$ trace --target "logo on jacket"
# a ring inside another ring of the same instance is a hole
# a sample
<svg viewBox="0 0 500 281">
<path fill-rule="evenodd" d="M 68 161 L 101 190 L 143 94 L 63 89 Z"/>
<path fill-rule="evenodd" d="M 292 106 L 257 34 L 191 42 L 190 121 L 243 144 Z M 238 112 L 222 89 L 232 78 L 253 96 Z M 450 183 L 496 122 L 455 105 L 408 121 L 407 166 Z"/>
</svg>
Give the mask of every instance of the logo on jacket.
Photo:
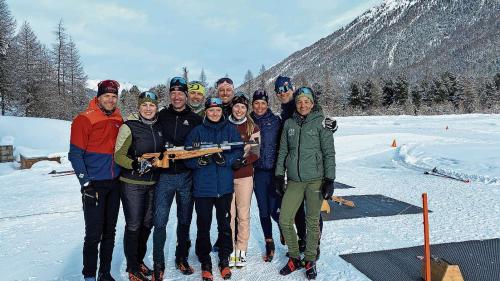
<svg viewBox="0 0 500 281">
<path fill-rule="evenodd" d="M 290 128 L 288 131 L 288 136 L 294 136 L 295 134 L 295 129 L 294 128 Z"/>
<path fill-rule="evenodd" d="M 189 124 L 188 120 L 184 120 L 183 125 L 188 126 L 189 126 Z"/>
</svg>

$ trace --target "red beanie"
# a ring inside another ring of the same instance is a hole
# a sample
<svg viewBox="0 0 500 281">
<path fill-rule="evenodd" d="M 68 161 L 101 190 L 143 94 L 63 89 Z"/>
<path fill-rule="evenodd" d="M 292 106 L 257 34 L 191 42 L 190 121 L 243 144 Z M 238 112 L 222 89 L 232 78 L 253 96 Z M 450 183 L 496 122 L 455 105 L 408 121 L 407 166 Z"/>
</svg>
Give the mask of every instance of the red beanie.
<svg viewBox="0 0 500 281">
<path fill-rule="evenodd" d="M 98 97 L 103 94 L 108 93 L 113 93 L 118 95 L 118 91 L 120 86 L 118 82 L 114 80 L 104 80 L 98 83 L 98 88 L 97 97 Z"/>
</svg>

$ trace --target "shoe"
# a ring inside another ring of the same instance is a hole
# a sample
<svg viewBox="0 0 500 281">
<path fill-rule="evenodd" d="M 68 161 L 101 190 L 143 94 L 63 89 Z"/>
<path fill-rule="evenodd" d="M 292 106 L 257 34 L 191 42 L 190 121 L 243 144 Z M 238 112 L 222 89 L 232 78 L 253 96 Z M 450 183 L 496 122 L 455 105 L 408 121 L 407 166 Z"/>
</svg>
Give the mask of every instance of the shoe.
<svg viewBox="0 0 500 281">
<path fill-rule="evenodd" d="M 152 277 L 151 281 L 161 281 L 163 280 L 164 272 L 165 267 L 164 264 L 154 264 L 154 268 Z"/>
<path fill-rule="evenodd" d="M 316 263 L 313 261 L 308 261 L 305 263 L 305 267 L 306 271 L 305 274 L 308 279 L 308 280 L 312 280 L 316 279 L 317 275 L 316 267 Z"/>
<path fill-rule="evenodd" d="M 219 263 L 219 268 L 221 276 L 224 280 L 226 280 L 230 279 L 232 274 L 230 269 L 229 264 L 227 261 L 224 261 Z"/>
<path fill-rule="evenodd" d="M 139 266 L 139 270 L 143 275 L 147 276 L 151 276 L 153 274 L 153 270 L 146 266 L 146 265 L 143 261 Z"/>
<path fill-rule="evenodd" d="M 273 239 L 266 239 L 266 254 L 264 257 L 264 261 L 267 262 L 271 262 L 273 259 L 275 251 L 275 247 Z"/>
<path fill-rule="evenodd" d="M 128 274 L 129 280 L 132 281 L 149 281 L 149 280 L 141 271 L 137 270 L 135 271 L 130 271 Z"/>
<path fill-rule="evenodd" d="M 290 257 L 286 265 L 280 270 L 280 274 L 283 275 L 287 275 L 302 267 L 302 265 L 300 259 Z"/>
<path fill-rule="evenodd" d="M 240 267 L 239 268 L 246 266 L 247 263 L 246 258 L 246 252 L 244 251 L 237 250 L 237 254 L 236 267 Z"/>
<path fill-rule="evenodd" d="M 210 263 L 203 263 L 201 264 L 202 276 L 202 280 L 205 281 L 213 281 L 212 266 L 212 264 Z"/>
<path fill-rule="evenodd" d="M 178 269 L 182 274 L 186 275 L 190 275 L 194 273 L 194 269 L 190 266 L 186 258 L 183 259 L 177 259 L 176 262 L 176 269 Z"/>
<path fill-rule="evenodd" d="M 234 250 L 231 254 L 229 258 L 229 267 L 235 267 L 239 257 L 239 250 Z"/>
<path fill-rule="evenodd" d="M 111 275 L 109 272 L 103 273 L 104 272 L 100 272 L 98 276 L 97 281 L 116 281 Z"/>
</svg>

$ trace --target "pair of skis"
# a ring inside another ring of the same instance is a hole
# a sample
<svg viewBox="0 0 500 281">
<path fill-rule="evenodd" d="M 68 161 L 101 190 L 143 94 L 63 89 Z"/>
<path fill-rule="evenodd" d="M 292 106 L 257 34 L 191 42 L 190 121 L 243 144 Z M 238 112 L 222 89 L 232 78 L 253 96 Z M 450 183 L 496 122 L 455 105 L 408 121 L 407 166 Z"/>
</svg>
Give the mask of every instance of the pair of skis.
<svg viewBox="0 0 500 281">
<path fill-rule="evenodd" d="M 438 170 L 437 167 L 434 167 L 433 169 L 429 171 L 425 171 L 424 174 L 429 175 L 431 175 L 446 178 L 454 180 L 459 181 L 466 183 L 470 183 L 470 180 L 468 179 L 464 179 L 446 174 L 443 173 Z"/>
<path fill-rule="evenodd" d="M 72 170 L 62 171 L 59 171 L 53 170 L 47 174 L 51 175 L 53 177 L 59 177 L 64 176 L 73 175 L 76 173 Z"/>
</svg>

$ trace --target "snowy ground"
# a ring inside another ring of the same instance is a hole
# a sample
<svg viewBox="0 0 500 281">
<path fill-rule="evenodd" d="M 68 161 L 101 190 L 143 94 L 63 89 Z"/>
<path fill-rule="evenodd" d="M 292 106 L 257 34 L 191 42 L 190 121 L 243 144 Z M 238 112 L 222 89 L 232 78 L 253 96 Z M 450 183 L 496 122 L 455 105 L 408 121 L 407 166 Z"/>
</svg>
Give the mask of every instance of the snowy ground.
<svg viewBox="0 0 500 281">
<path fill-rule="evenodd" d="M 416 205 L 421 206 L 421 194 L 427 191 L 429 198 L 431 243 L 438 243 L 482 239 L 500 238 L 498 219 L 500 212 L 500 115 L 453 115 L 426 117 L 398 116 L 394 117 L 355 117 L 339 118 L 339 131 L 335 136 L 337 156 L 337 180 L 357 188 L 336 190 L 336 195 L 381 194 Z M 81 280 L 83 221 L 78 182 L 75 176 L 52 177 L 46 174 L 54 169 L 59 170 L 72 169 L 65 158 L 62 164 L 42 161 L 29 170 L 18 170 L 18 164 L 0 163 L 0 192 L 2 200 L 0 207 L 0 270 L 3 280 Z M 326 222 L 321 245 L 322 255 L 318 263 L 318 280 L 370 280 L 352 266 L 340 258 L 340 254 L 354 253 L 423 245 L 422 215 L 416 214 L 385 217 L 366 218 Z M 69 130 L 70 123 L 55 120 L 6 117 L 0 117 L 0 140 L 4 143 L 13 143 L 16 147 L 16 154 L 25 153 L 30 155 L 65 154 L 68 148 Z M 303 270 L 284 278 L 278 274 L 279 268 L 286 262 L 285 247 L 278 245 L 277 258 L 270 264 L 263 262 L 261 257 L 264 251 L 263 237 L 258 217 L 258 211 L 254 200 L 252 208 L 252 224 L 249 248 L 249 264 L 245 269 L 233 270 L 233 280 L 303 280 Z M 168 258 L 166 280 L 200 280 L 199 265 L 192 247 L 189 259 L 197 271 L 188 278 L 174 270 L 175 235 L 175 206 L 168 227 L 168 238 L 165 250 Z M 124 224 L 123 215 L 120 213 L 113 264 L 113 274 L 117 279 L 126 280 L 122 240 Z M 435 166 L 448 174 L 471 180 L 471 184 L 422 174 Z M 398 148 L 389 147 L 394 138 Z M 149 251 L 147 263 L 151 264 L 152 257 Z M 195 237 L 195 223 L 190 234 Z M 216 280 L 221 276 L 215 271 Z M 275 227 L 275 239 L 279 235 Z M 215 230 L 211 235 L 215 240 Z"/>
</svg>

